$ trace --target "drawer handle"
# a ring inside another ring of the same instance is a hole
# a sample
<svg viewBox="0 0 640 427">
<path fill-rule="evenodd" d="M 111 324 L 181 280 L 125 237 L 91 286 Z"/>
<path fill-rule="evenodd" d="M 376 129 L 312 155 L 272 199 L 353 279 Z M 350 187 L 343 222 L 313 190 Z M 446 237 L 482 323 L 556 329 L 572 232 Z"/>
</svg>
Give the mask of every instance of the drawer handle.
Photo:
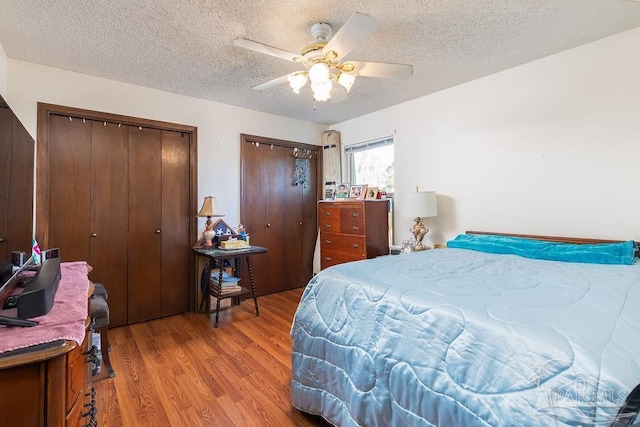
<svg viewBox="0 0 640 427">
<path fill-rule="evenodd" d="M 328 229 L 331 228 L 331 225 L 327 224 L 325 224 L 324 227 Z"/>
<path fill-rule="evenodd" d="M 326 211 L 324 212 L 325 216 L 329 216 L 332 214 L 330 212 Z"/>
<path fill-rule="evenodd" d="M 87 361 L 90 363 L 97 363 L 98 361 L 98 357 L 97 353 L 98 349 L 95 345 L 93 345 L 90 350 L 83 353 L 83 355 L 88 355 Z"/>
<path fill-rule="evenodd" d="M 355 212 L 351 213 L 351 216 L 354 217 L 358 217 L 359 215 L 359 213 Z"/>
<path fill-rule="evenodd" d="M 361 245 L 353 243 L 352 246 L 353 248 L 357 248 Z"/>
<path fill-rule="evenodd" d="M 352 226 L 352 229 L 355 230 L 359 230 L 359 227 L 357 226 Z"/>
<path fill-rule="evenodd" d="M 92 387 L 90 392 L 89 393 L 85 393 L 85 396 L 92 396 L 90 397 L 94 398 L 96 394 L 96 392 L 95 388 Z"/>
<path fill-rule="evenodd" d="M 4 242 L 7 240 L 4 238 L 0 238 L 0 242 Z"/>
<path fill-rule="evenodd" d="M 333 259 L 330 257 L 325 257 L 326 262 L 327 261 L 331 261 Z"/>
<path fill-rule="evenodd" d="M 328 240 L 323 241 L 326 243 L 324 244 L 331 244 L 331 242 L 332 241 Z"/>
</svg>

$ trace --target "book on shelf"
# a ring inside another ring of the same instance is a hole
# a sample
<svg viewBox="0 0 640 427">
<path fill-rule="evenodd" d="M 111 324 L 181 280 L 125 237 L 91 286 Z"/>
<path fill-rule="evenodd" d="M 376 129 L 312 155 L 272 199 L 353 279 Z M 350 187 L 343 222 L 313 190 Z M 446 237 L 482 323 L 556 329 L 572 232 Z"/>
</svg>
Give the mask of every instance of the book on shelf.
<svg viewBox="0 0 640 427">
<path fill-rule="evenodd" d="M 240 278 L 233 276 L 229 275 L 226 271 L 223 271 L 222 278 L 221 286 L 225 287 L 230 286 L 235 286 L 240 280 Z M 218 284 L 220 279 L 219 275 L 219 271 L 211 271 L 211 280 L 213 284 Z"/>
<path fill-rule="evenodd" d="M 230 294 L 241 291 L 243 289 L 238 285 L 234 286 L 224 287 L 221 287 L 220 294 L 221 295 L 225 295 Z"/>
</svg>

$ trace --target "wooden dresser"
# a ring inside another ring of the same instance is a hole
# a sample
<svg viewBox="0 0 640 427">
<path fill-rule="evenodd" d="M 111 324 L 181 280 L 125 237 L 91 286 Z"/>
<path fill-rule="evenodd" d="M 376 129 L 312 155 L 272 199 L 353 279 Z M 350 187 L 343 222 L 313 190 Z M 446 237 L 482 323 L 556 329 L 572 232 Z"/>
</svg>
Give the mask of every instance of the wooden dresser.
<svg viewBox="0 0 640 427">
<path fill-rule="evenodd" d="M 96 357 L 96 348 L 91 345 L 91 331 L 87 305 L 82 304 L 82 311 L 86 313 L 84 319 L 79 319 L 77 340 L 82 341 L 79 346 L 76 341 L 68 339 L 58 339 L 43 344 L 29 345 L 29 335 L 37 328 L 58 328 L 50 318 L 55 317 L 56 303 L 59 307 L 58 312 L 70 310 L 59 301 L 59 296 L 66 299 L 65 291 L 81 288 L 85 299 L 93 292 L 93 284 L 88 284 L 88 277 L 84 276 L 86 281 L 81 287 L 77 281 L 70 281 L 64 276 L 70 276 L 64 268 L 51 314 L 38 318 L 40 325 L 23 329 L 15 328 L 1 329 L 0 338 L 15 333 L 25 335 L 25 347 L 0 353 L 0 426 L 17 426 L 76 427 L 97 425 L 95 399 L 95 393 L 91 383 L 92 360 Z"/>
<path fill-rule="evenodd" d="M 321 265 L 322 269 L 338 264 L 353 261 L 389 254 L 388 219 L 388 200 L 349 200 L 347 201 L 319 201 L 318 206 L 320 231 Z"/>
</svg>

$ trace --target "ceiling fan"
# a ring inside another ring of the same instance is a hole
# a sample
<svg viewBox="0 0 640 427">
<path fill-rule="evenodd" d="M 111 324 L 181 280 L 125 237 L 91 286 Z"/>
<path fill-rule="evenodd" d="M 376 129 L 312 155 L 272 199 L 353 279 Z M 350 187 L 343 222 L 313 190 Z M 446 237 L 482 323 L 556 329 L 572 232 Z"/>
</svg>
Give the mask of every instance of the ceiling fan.
<svg viewBox="0 0 640 427">
<path fill-rule="evenodd" d="M 234 39 L 234 44 L 240 47 L 298 63 L 304 66 L 304 70 L 294 72 L 254 86 L 254 90 L 264 90 L 288 82 L 295 93 L 300 93 L 300 89 L 309 81 L 314 101 L 325 101 L 331 98 L 334 102 L 345 99 L 357 76 L 402 79 L 413 74 L 413 66 L 406 64 L 353 61 L 344 59 L 352 50 L 365 41 L 378 27 L 376 20 L 366 14 L 354 13 L 332 38 L 332 26 L 327 23 L 315 23 L 310 30 L 315 41 L 303 48 L 300 54 L 296 54 L 258 42 L 242 38 Z"/>
</svg>

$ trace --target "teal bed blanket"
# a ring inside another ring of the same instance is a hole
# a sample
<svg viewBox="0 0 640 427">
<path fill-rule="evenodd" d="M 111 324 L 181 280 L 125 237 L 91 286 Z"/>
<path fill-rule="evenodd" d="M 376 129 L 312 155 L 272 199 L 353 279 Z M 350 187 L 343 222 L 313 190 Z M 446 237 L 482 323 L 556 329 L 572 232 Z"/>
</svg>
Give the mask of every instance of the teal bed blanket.
<svg viewBox="0 0 640 427">
<path fill-rule="evenodd" d="M 508 236 L 492 235 L 480 235 L 468 234 L 466 235 L 458 235 L 455 239 L 448 242 L 446 247 L 453 248 L 467 249 L 498 254 L 512 254 L 530 258 L 570 262 L 606 264 L 621 264 L 630 265 L 634 262 L 638 248 L 636 242 L 632 240 L 616 243 L 590 244 L 576 244 L 552 242 Z"/>
</svg>

